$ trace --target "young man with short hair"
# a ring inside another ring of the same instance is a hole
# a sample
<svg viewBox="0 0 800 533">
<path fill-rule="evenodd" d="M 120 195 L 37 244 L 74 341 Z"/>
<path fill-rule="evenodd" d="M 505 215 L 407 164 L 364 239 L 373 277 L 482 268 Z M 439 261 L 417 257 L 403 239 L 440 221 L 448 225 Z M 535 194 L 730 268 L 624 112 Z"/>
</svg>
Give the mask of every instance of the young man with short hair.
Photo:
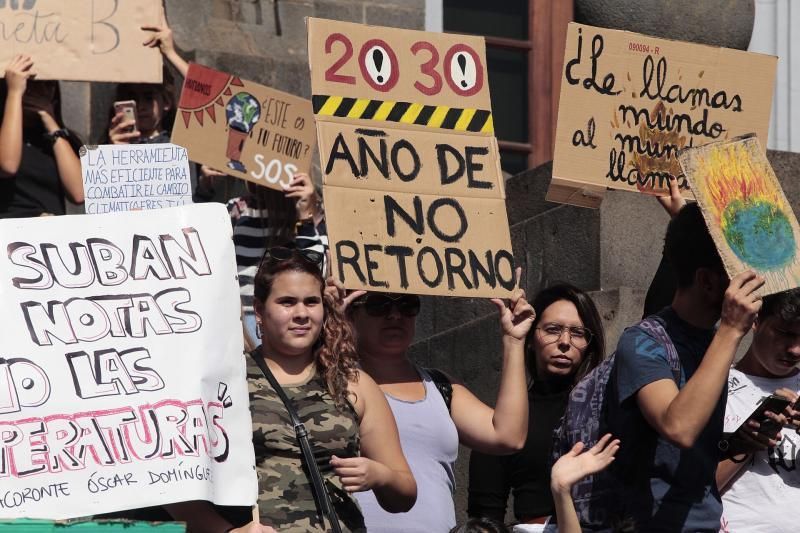
<svg viewBox="0 0 800 533">
<path fill-rule="evenodd" d="M 798 529 L 797 518 L 792 511 L 800 500 L 800 473 L 797 469 L 797 460 L 800 453 L 800 437 L 797 433 L 797 413 L 790 409 L 792 427 L 782 431 L 780 442 L 764 443 L 759 447 L 755 442 L 752 451 L 737 454 L 720 462 L 717 472 L 717 483 L 722 493 L 723 511 L 721 532 L 773 533 L 795 533 Z M 800 361 L 800 288 L 766 297 L 753 328 L 753 342 L 743 358 L 730 373 L 725 421 L 725 432 L 732 432 L 741 427 L 739 433 L 750 439 L 757 438 L 757 422 L 741 426 L 751 415 L 763 397 L 775 394 L 795 401 L 800 390 L 800 371 L 797 366 Z"/>
<path fill-rule="evenodd" d="M 669 223 L 665 239 L 664 253 L 676 278 L 677 288 L 671 305 L 657 314 L 678 354 L 681 372 L 677 382 L 668 358 L 666 345 L 639 328 L 630 328 L 622 334 L 617 348 L 615 365 L 608 385 L 606 413 L 608 429 L 622 444 L 612 472 L 623 492 L 615 503 L 620 505 L 610 513 L 639 532 L 718 531 L 722 508 L 714 477 L 721 454 L 718 447 L 722 434 L 728 372 L 739 344 L 752 325 L 762 302 L 756 291 L 765 283 L 762 278 L 748 271 L 729 281 L 697 204 L 689 204 L 682 208 Z"/>
</svg>

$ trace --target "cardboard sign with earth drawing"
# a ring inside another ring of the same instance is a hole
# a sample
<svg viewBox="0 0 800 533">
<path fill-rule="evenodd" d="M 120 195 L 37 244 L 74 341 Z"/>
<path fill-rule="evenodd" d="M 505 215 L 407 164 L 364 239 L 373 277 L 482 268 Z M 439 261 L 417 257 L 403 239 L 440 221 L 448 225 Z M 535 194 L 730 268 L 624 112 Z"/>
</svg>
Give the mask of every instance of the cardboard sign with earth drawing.
<svg viewBox="0 0 800 533">
<path fill-rule="evenodd" d="M 308 100 L 197 64 L 191 64 L 183 86 L 171 141 L 187 148 L 191 160 L 236 177 L 281 191 L 289 186 L 295 173 L 310 173 L 315 137 L 311 104 Z"/>
<path fill-rule="evenodd" d="M 771 167 L 757 138 L 751 135 L 724 142 L 719 142 L 681 151 L 678 157 L 683 170 L 690 183 L 728 274 L 731 278 L 750 268 L 767 280 L 762 290 L 763 295 L 772 294 L 800 286 L 800 227 L 780 184 Z"/>
</svg>

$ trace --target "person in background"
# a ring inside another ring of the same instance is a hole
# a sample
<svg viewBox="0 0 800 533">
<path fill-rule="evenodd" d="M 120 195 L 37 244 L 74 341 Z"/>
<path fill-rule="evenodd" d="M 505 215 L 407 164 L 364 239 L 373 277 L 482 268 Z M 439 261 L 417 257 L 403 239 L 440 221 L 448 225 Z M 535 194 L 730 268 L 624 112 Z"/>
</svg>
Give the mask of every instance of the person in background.
<svg viewBox="0 0 800 533">
<path fill-rule="evenodd" d="M 463 525 L 457 526 L 451 529 L 449 533 L 509 533 L 508 528 L 503 523 L 487 518 L 473 518 L 468 519 Z"/>
<path fill-rule="evenodd" d="M 718 488 L 722 494 L 723 512 L 721 531 L 728 533 L 740 532 L 755 533 L 788 533 L 798 531 L 797 518 L 789 511 L 800 499 L 800 474 L 797 463 L 800 452 L 800 409 L 788 407 L 785 413 L 789 423 L 781 438 L 769 439 L 758 433 L 759 422 L 747 420 L 763 397 L 775 394 L 796 402 L 800 388 L 800 371 L 797 366 L 800 362 L 800 288 L 765 297 L 753 328 L 753 341 L 746 353 L 730 372 L 728 379 L 728 393 L 726 413 L 726 431 L 731 432 L 747 421 L 737 433 L 750 445 L 734 451 L 731 457 L 720 462 L 716 475 Z"/>
<path fill-rule="evenodd" d="M 269 249 L 255 278 L 255 306 L 260 327 L 263 332 L 263 344 L 249 354 L 247 372 L 253 427 L 253 442 L 259 479 L 259 506 L 261 522 L 268 523 L 282 533 L 329 532 L 328 524 L 319 513 L 320 502 L 315 493 L 287 409 L 262 372 L 259 362 L 260 358 L 293 404 L 309 436 L 317 465 L 324 479 L 325 486 L 344 532 L 364 532 L 364 519 L 352 493 L 372 490 L 382 508 L 391 513 L 401 513 L 411 508 L 417 496 L 416 485 L 402 452 L 394 419 L 381 391 L 369 375 L 359 368 L 351 329 L 332 300 L 323 297 L 324 282 L 319 269 L 322 256 L 308 250 Z M 206 502 L 187 502 L 167 507 L 171 514 L 199 533 L 221 533 L 233 525 L 240 525 L 250 520 L 249 509 L 241 517 L 223 516 Z"/>
<path fill-rule="evenodd" d="M 298 173 L 293 176 L 290 186 L 282 192 L 249 182 L 244 183 L 245 192 L 227 201 L 227 207 L 232 220 L 242 307 L 243 325 L 247 347 L 251 349 L 257 345 L 259 335 L 256 325 L 256 316 L 253 307 L 253 282 L 259 260 L 268 248 L 279 245 L 311 250 L 325 255 L 327 248 L 327 232 L 321 200 L 310 177 L 304 173 Z M 163 56 L 185 78 L 190 65 L 177 53 L 171 28 L 165 23 L 159 26 L 143 26 L 142 30 L 150 32 L 143 45 L 153 48 L 158 47 Z M 200 172 L 200 189 L 214 190 L 214 180 L 226 177 L 223 173 L 203 165 Z M 119 117 L 118 127 L 122 128 L 126 123 Z"/>
<path fill-rule="evenodd" d="M 368 293 L 357 291 L 347 295 L 333 278 L 329 278 L 333 296 L 340 299 L 355 330 L 361 367 L 374 378 L 388 402 L 397 423 L 402 447 L 418 485 L 417 503 L 409 512 L 391 516 L 382 510 L 375 493 L 365 492 L 356 494 L 370 532 L 447 533 L 456 525 L 454 500 L 454 468 L 459 443 L 489 453 L 511 453 L 522 448 L 527 431 L 528 407 L 524 369 L 524 341 L 535 317 L 534 309 L 525 300 L 524 290 L 516 288 L 507 305 L 500 299 L 491 300 L 498 310 L 502 332 L 503 356 L 499 391 L 494 409 L 483 403 L 462 384 L 436 369 L 425 369 L 411 361 L 407 353 L 414 336 L 416 318 L 421 308 L 420 298 L 412 294 Z"/>
<path fill-rule="evenodd" d="M 615 364 L 608 383 L 607 410 L 608 430 L 628 445 L 620 453 L 611 474 L 624 491 L 614 502 L 620 507 L 609 513 L 619 523 L 631 521 L 640 531 L 718 531 L 722 508 L 714 477 L 720 454 L 718 446 L 722 433 L 728 372 L 741 339 L 750 328 L 761 305 L 758 291 L 765 281 L 753 272 L 745 272 L 729 281 L 697 204 L 690 204 L 681 208 L 668 225 L 663 253 L 676 277 L 677 289 L 670 306 L 656 314 L 676 351 L 680 362 L 680 373 L 677 379 L 669 363 L 668 347 L 640 328 L 630 328 L 623 333 L 617 347 Z"/>
<path fill-rule="evenodd" d="M 75 134 L 64 127 L 61 115 L 60 89 L 57 81 L 35 81 L 34 59 L 26 55 L 16 55 L 5 68 L 5 78 L 0 84 L 0 218 L 15 218 L 66 214 L 65 198 L 76 204 L 84 203 L 84 193 L 80 162 L 77 153 L 82 143 Z"/>
<path fill-rule="evenodd" d="M 561 284 L 542 289 L 533 301 L 536 318 L 525 342 L 527 373 L 529 377 L 528 396 L 529 407 L 528 436 L 523 450 L 509 456 L 495 456 L 473 451 L 470 458 L 468 513 L 471 517 L 488 517 L 498 521 L 504 520 L 509 492 L 513 491 L 515 519 L 520 522 L 513 531 L 541 531 L 554 510 L 550 489 L 550 458 L 553 431 L 563 416 L 572 387 L 603 360 L 605 345 L 604 333 L 601 319 L 594 303 L 586 293 L 570 285 Z"/>
</svg>

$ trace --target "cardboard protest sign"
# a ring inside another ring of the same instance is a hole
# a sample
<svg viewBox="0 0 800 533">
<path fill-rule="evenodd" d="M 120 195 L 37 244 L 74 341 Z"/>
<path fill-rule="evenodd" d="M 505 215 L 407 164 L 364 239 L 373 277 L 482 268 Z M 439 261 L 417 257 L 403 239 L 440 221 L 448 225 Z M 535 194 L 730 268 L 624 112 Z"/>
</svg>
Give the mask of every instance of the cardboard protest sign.
<svg viewBox="0 0 800 533">
<path fill-rule="evenodd" d="M 560 96 L 552 182 L 547 196 L 547 200 L 589 207 L 598 207 L 607 188 L 654 194 L 667 192 L 669 177 L 675 177 L 688 198 L 691 193 L 676 156 L 679 149 L 727 139 L 753 131 L 766 141 L 776 69 L 777 58 L 760 54 L 662 39 L 624 31 L 610 30 L 572 23 L 568 31 Z"/>
<path fill-rule="evenodd" d="M 772 294 L 800 286 L 800 226 L 756 136 L 747 136 L 724 142 L 718 142 L 684 150 L 678 156 L 683 171 L 688 179 L 729 276 L 733 277 L 750 268 L 767 279 L 761 294 Z"/>
<path fill-rule="evenodd" d="M 90 1 L 38 0 L 1 0 L 0 5 L 0 65 L 6 65 L 18 53 L 32 56 L 37 79 L 88 81 L 162 83 L 162 57 L 158 50 L 142 46 L 147 34 L 140 27 L 160 24 L 163 16 L 161 0 L 94 0 Z M 4 69 L 0 69 L 0 77 L 4 76 Z"/>
<path fill-rule="evenodd" d="M 0 518 L 20 517 L 62 519 L 198 499 L 225 505 L 253 505 L 257 492 L 240 318 L 240 306 L 230 222 L 225 208 L 217 203 L 141 212 L 126 212 L 104 217 L 71 216 L 0 220 L 0 244 L 6 252 L 0 260 L 0 318 L 5 332 L 0 360 L 0 478 L 4 484 Z"/>
<path fill-rule="evenodd" d="M 98 214 L 141 209 L 155 209 L 192 204 L 192 195 L 188 157 L 185 148 L 172 144 L 140 144 L 85 146 L 81 148 L 80 154 L 85 196 L 85 209 L 87 214 Z"/>
<path fill-rule="evenodd" d="M 307 100 L 196 64 L 191 64 L 184 83 L 171 140 L 187 148 L 191 160 L 206 165 L 230 175 L 281 191 L 288 187 L 295 172 L 310 173 L 315 140 L 311 103 Z"/>
<path fill-rule="evenodd" d="M 323 174 L 325 206 L 333 272 L 347 288 L 458 296 L 507 296 L 514 287 L 514 267 L 497 142 L 494 136 L 483 38 L 374 27 L 336 21 L 308 19 L 308 29 L 313 101 Z"/>
</svg>

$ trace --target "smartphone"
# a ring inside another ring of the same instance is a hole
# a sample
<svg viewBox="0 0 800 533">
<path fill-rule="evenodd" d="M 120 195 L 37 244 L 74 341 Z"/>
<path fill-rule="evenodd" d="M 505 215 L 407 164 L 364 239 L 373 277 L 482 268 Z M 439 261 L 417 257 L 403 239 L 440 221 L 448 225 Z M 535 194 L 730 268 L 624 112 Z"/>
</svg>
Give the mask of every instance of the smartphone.
<svg viewBox="0 0 800 533">
<path fill-rule="evenodd" d="M 114 102 L 114 106 L 115 114 L 123 113 L 124 117 L 123 121 L 132 121 L 135 123 L 131 127 L 126 129 L 126 133 L 134 132 L 137 128 L 136 121 L 136 111 L 137 109 L 135 100 L 128 100 L 126 101 L 118 101 Z"/>
<path fill-rule="evenodd" d="M 778 423 L 765 415 L 767 411 L 777 414 L 781 414 L 788 406 L 792 405 L 792 401 L 782 396 L 775 395 L 771 395 L 762 399 L 752 414 L 748 417 L 747 421 L 754 420 L 760 424 L 760 428 L 759 432 L 764 433 L 772 433 L 781 429 Z"/>
</svg>

